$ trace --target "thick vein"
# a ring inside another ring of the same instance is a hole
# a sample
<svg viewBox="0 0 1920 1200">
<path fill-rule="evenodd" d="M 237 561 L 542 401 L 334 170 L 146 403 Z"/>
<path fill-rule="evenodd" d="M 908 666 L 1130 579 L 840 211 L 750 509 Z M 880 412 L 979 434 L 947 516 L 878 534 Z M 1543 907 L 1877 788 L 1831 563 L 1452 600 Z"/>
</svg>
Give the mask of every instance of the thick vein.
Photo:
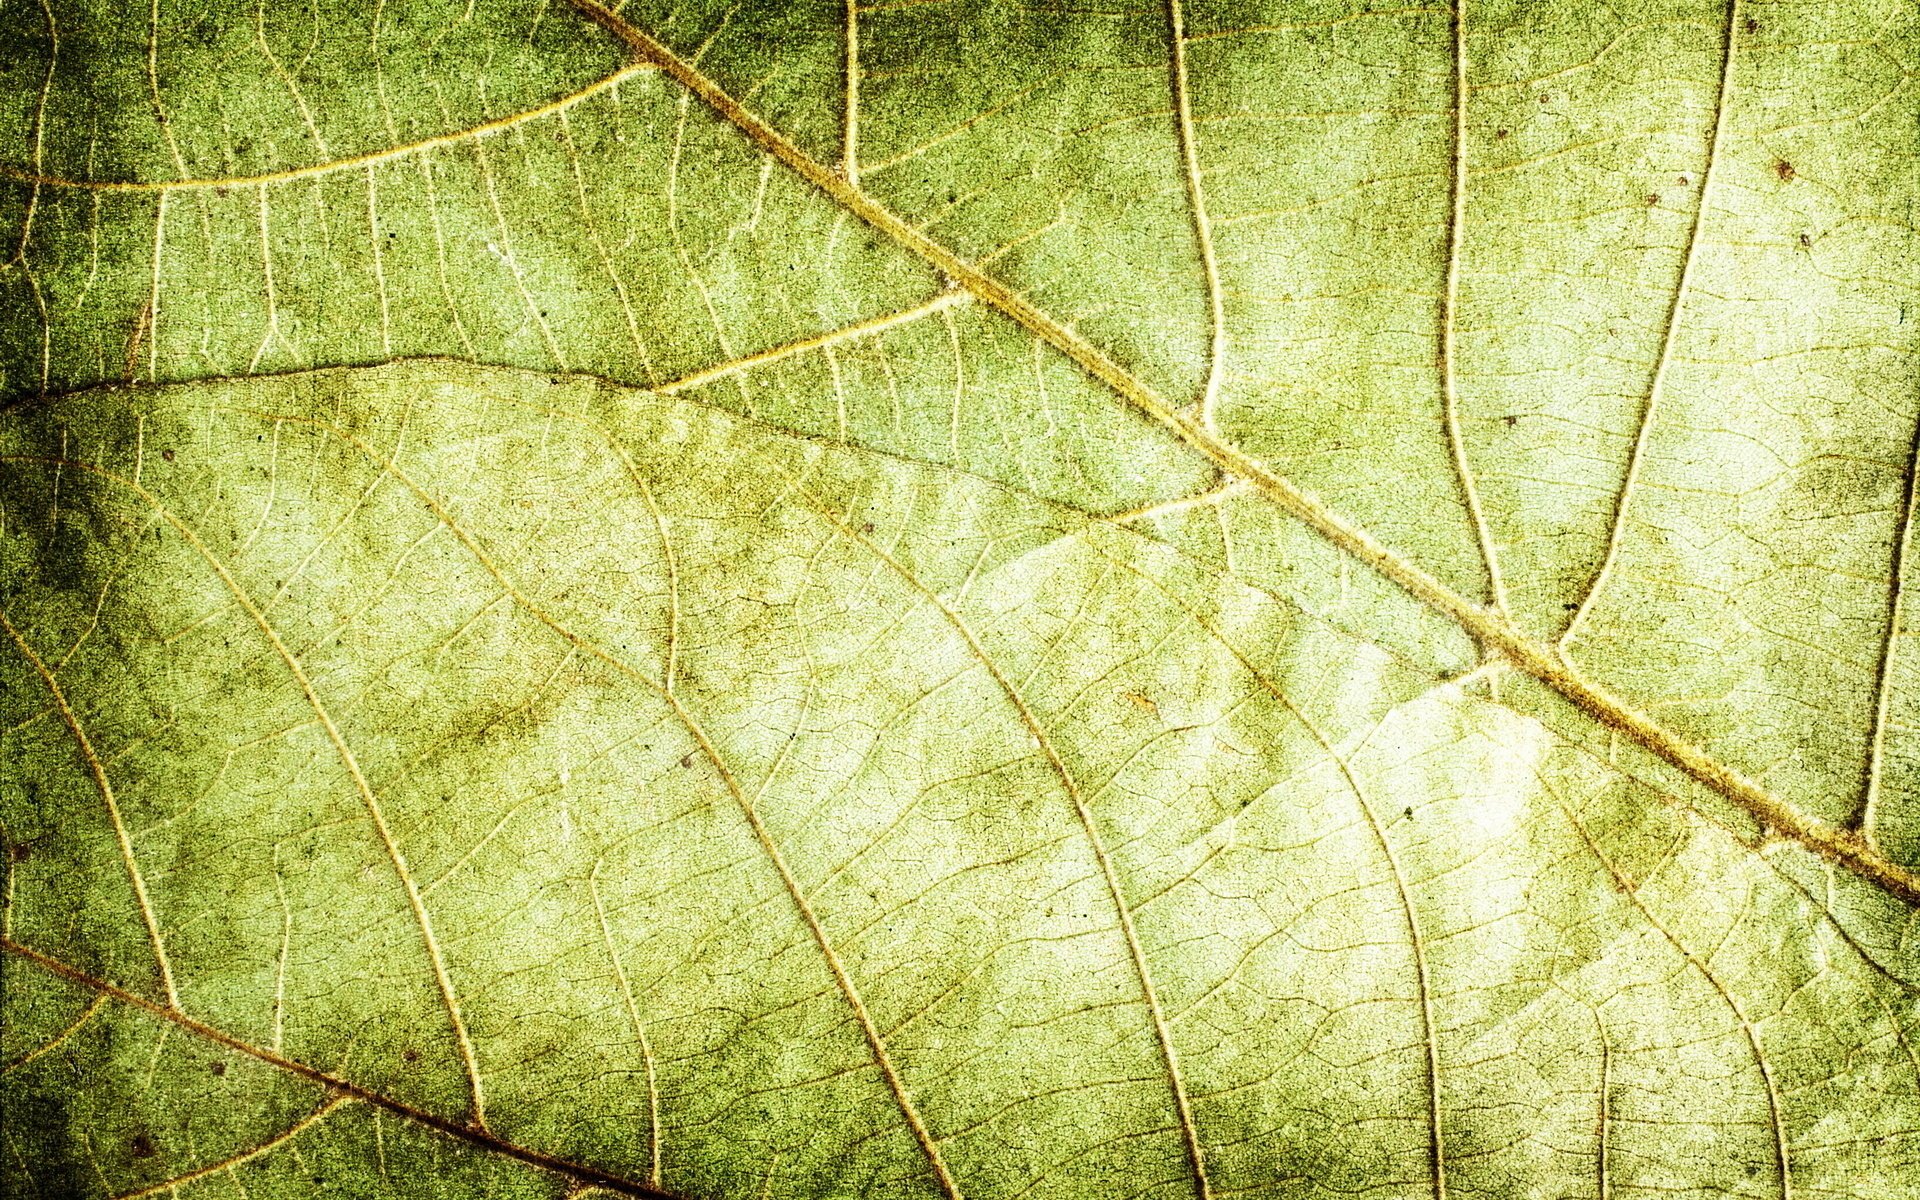
<svg viewBox="0 0 1920 1200">
<path fill-rule="evenodd" d="M 270 1153 L 291 1141 L 307 1130 L 318 1124 L 338 1108 L 355 1098 L 336 1093 L 328 1096 L 316 1109 L 275 1136 L 257 1145 L 221 1160 L 142 1188 L 118 1194 L 113 1200 L 136 1200 L 165 1193 L 172 1193 L 179 1187 L 239 1166 Z"/>
<path fill-rule="evenodd" d="M 253 1044 L 213 1026 L 90 975 L 80 969 L 8 938 L 0 938 L 0 948 L 57 976 L 280 1071 L 318 1085 L 337 1096 L 357 1100 L 467 1144 L 554 1174 L 565 1176 L 621 1195 L 656 1200 L 683 1200 L 676 1194 L 586 1165 L 576 1163 L 498 1137 L 486 1129 L 425 1111 L 297 1060 Z"/>
<path fill-rule="evenodd" d="M 1205 194 L 1189 91 L 1184 0 L 1167 0 L 1171 57 L 1171 76 L 1177 127 L 1192 223 L 1205 278 L 1209 311 L 1210 341 L 1208 369 L 1199 403 L 1200 422 L 1209 429 L 1214 428 L 1227 351 L 1223 288 Z"/>
<path fill-rule="evenodd" d="M 948 1169 L 939 1148 L 911 1096 L 860 993 L 780 847 L 709 734 L 671 688 L 558 621 L 521 590 L 439 500 L 382 453 L 348 431 L 318 420 L 273 414 L 253 414 L 270 420 L 310 426 L 350 446 L 413 493 L 521 609 L 569 644 L 643 685 L 666 703 L 738 805 L 755 838 L 781 880 L 864 1035 L 878 1070 L 949 1200 L 962 1200 L 960 1189 Z M 637 485 L 642 479 L 637 467 L 619 446 L 592 422 L 582 421 L 603 443 Z"/>
<path fill-rule="evenodd" d="M 1620 557 L 1630 507 L 1640 477 L 1690 289 L 1732 103 L 1732 83 L 1742 0 L 1728 0 L 1723 37 L 1723 53 L 1713 123 L 1709 134 L 1698 200 L 1690 224 L 1680 271 L 1664 320 L 1660 346 L 1639 418 L 1637 430 L 1610 523 L 1607 547 L 1601 564 L 1581 598 L 1558 644 L 1563 649 L 1570 647 Z"/>
<path fill-rule="evenodd" d="M 1505 614 L 1508 609 L 1497 549 L 1482 503 L 1468 455 L 1459 415 L 1457 328 L 1468 180 L 1468 131 L 1466 114 L 1469 91 L 1465 27 L 1467 0 L 1455 0 L 1452 17 L 1453 82 L 1451 176 L 1446 234 L 1444 284 L 1439 318 L 1438 353 L 1442 390 L 1443 419 L 1450 452 L 1487 575 L 1490 601 L 1494 611 Z"/>
<path fill-rule="evenodd" d="M 261 632 L 291 674 L 340 759 L 380 839 L 404 891 L 413 916 L 419 928 L 435 979 L 450 1021 L 470 1093 L 472 1122 L 484 1128 L 484 1100 L 476 1058 L 452 982 L 424 900 L 375 794 L 350 747 L 299 660 L 286 645 L 248 592 L 190 526 L 166 507 L 157 496 L 137 482 L 93 464 L 66 460 L 63 465 L 96 475 L 134 493 L 183 538 L 208 565 Z M 45 461 L 12 457 L 0 461 Z"/>
<path fill-rule="evenodd" d="M 326 175 L 353 168 L 367 166 L 479 138 L 559 113 L 635 75 L 656 69 L 651 63 L 630 63 L 576 91 L 546 103 L 460 130 L 400 145 L 267 173 L 214 177 L 184 177 L 171 180 L 98 180 L 76 179 L 44 174 L 36 166 L 32 171 L 0 163 L 0 178 L 51 187 L 120 192 L 162 192 L 222 189 L 252 185 L 275 184 Z"/>
<path fill-rule="evenodd" d="M 1165 1065 L 1168 1084 L 1192 1170 L 1198 1200 L 1211 1200 L 1205 1157 L 1167 1019 L 1117 870 L 1079 784 L 1018 687 L 989 654 L 962 615 L 879 544 L 852 526 L 845 518 L 795 479 L 792 490 L 841 534 L 880 560 L 916 593 L 936 609 L 967 645 L 971 654 L 992 677 L 1058 779 L 1082 827 L 1114 907 Z"/>
<path fill-rule="evenodd" d="M 860 63 L 858 17 L 860 0 L 844 0 L 844 56 L 843 131 L 841 169 L 849 184 L 857 188 L 860 183 L 859 148 L 858 144 L 861 68 Z"/>
<path fill-rule="evenodd" d="M 53 672 L 35 652 L 4 611 L 0 609 L 0 625 L 44 684 L 70 733 L 100 795 L 109 818 L 124 867 L 128 875 L 154 957 L 167 1005 L 178 1010 L 180 1002 L 156 913 L 137 860 L 130 833 L 121 814 L 114 789 L 102 761 Z"/>
<path fill-rule="evenodd" d="M 1884 767 L 1885 745 L 1895 681 L 1894 674 L 1899 644 L 1904 635 L 1902 627 L 1904 577 L 1915 520 L 1916 507 L 1920 507 L 1920 423 L 1917 423 L 1908 458 L 1904 504 L 1892 546 L 1887 603 L 1886 630 L 1880 655 L 1870 747 L 1862 793 L 1852 825 L 1870 845 L 1877 845 L 1876 824 Z"/>
<path fill-rule="evenodd" d="M 1883 856 L 1858 834 L 1808 814 L 1669 730 L 1586 676 L 1555 647 L 1529 638 L 1508 616 L 1467 599 L 1330 508 L 1306 490 L 1172 406 L 1107 355 L 1006 284 L 971 263 L 812 158 L 684 59 L 595 0 L 568 1 L 734 124 L 765 151 L 875 228 L 1050 344 L 1123 399 L 1235 477 L 1246 480 L 1273 503 L 1428 606 L 1457 623 L 1486 648 L 1508 659 L 1606 727 L 1632 738 L 1700 784 L 1723 795 L 1770 828 L 1823 857 L 1865 877 L 1912 904 L 1920 905 L 1920 874 Z"/>
<path fill-rule="evenodd" d="M 1418 995 L 1428 1095 L 1429 1167 L 1435 1200 L 1446 1200 L 1445 1149 L 1437 1027 L 1425 940 L 1408 879 L 1372 803 L 1347 758 L 1317 724 L 1210 619 L 1197 610 L 1154 573 L 1103 553 L 1110 561 L 1150 584 L 1236 659 L 1252 680 L 1273 698 L 1306 731 L 1339 772 L 1373 838 L 1395 888 L 1408 936 Z"/>
</svg>

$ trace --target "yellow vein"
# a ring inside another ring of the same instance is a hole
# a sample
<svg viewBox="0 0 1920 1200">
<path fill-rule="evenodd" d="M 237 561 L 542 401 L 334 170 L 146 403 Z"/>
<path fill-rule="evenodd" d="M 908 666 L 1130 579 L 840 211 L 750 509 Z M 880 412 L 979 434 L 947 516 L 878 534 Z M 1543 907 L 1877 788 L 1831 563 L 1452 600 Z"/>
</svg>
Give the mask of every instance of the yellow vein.
<svg viewBox="0 0 1920 1200">
<path fill-rule="evenodd" d="M 77 180 L 44 174 L 0 164 L 0 178 L 53 187 L 116 192 L 211 190 L 254 185 L 280 183 L 326 175 L 346 169 L 367 166 L 479 138 L 563 111 L 638 74 L 657 69 L 651 63 L 632 63 L 572 93 L 536 107 L 503 116 L 471 127 L 397 146 L 266 173 L 220 177 L 181 178 L 172 180 Z"/>
<path fill-rule="evenodd" d="M 291 1141 L 323 1120 L 338 1108 L 357 1098 L 336 1093 L 332 1095 L 312 1112 L 271 1139 L 224 1159 L 143 1188 L 119 1194 L 113 1200 L 136 1200 L 172 1191 L 179 1187 L 239 1166 L 268 1154 Z"/>
<path fill-rule="evenodd" d="M 487 1130 L 417 1108 L 294 1059 L 250 1043 L 224 1031 L 90 975 L 80 969 L 9 938 L 0 938 L 1 949 L 60 977 L 259 1062 L 322 1087 L 340 1096 L 357 1100 L 454 1139 L 544 1171 L 576 1179 L 618 1194 L 653 1200 L 683 1200 L 672 1192 L 626 1179 L 595 1167 L 575 1163 L 498 1137 Z"/>
<path fill-rule="evenodd" d="M 0 1067 L 0 1076 L 4 1076 L 29 1064 L 48 1053 L 57 1049 L 76 1034 L 106 1004 L 107 996 L 96 993 L 79 1017 L 43 1044 Z"/>
<path fill-rule="evenodd" d="M 640 1016 L 635 996 L 614 941 L 608 917 L 597 886 L 597 873 L 601 860 L 597 859 L 588 875 L 589 893 L 594 905 L 599 926 L 629 1018 L 642 1054 L 648 1090 L 649 1118 L 649 1183 L 658 1187 L 661 1175 L 660 1101 L 655 1062 L 645 1023 Z"/>
<path fill-rule="evenodd" d="M 1210 619 L 1192 607 L 1153 572 L 1144 571 L 1130 562 L 1101 552 L 1104 557 L 1153 586 L 1238 661 L 1247 674 L 1300 724 L 1338 770 L 1389 869 L 1407 930 L 1418 992 L 1428 1090 L 1429 1160 L 1436 1200 L 1445 1200 L 1445 1149 L 1441 1091 L 1441 1075 L 1436 1024 L 1425 941 L 1407 877 L 1366 792 L 1346 757 L 1338 751 L 1324 731 Z"/>
<path fill-rule="evenodd" d="M 1619 558 L 1624 540 L 1628 512 L 1643 466 L 1691 284 L 1732 103 L 1732 85 L 1740 15 L 1740 0 L 1728 0 L 1723 37 L 1723 53 L 1713 122 L 1708 138 L 1700 191 L 1689 228 L 1679 276 L 1666 313 L 1661 342 L 1611 520 L 1608 544 L 1602 561 L 1559 640 L 1561 649 L 1570 647 Z"/>
<path fill-rule="evenodd" d="M 344 766 L 399 878 L 422 937 L 436 982 L 449 1017 L 470 1092 L 472 1123 L 484 1129 L 484 1098 L 472 1043 L 436 936 L 423 899 L 372 788 L 307 673 L 245 589 L 191 527 L 162 504 L 159 498 L 140 484 L 93 464 L 64 460 L 66 466 L 97 475 L 138 495 L 153 511 L 179 533 L 214 572 L 259 629 L 293 677 Z M 11 456 L 0 461 L 45 461 Z"/>
<path fill-rule="evenodd" d="M 687 391 L 724 378 L 800 354 L 871 335 L 916 320 L 970 300 L 971 296 L 961 288 L 945 289 L 925 302 L 910 308 L 864 320 L 808 338 L 774 347 L 696 371 L 648 389 L 666 396 Z"/>
<path fill-rule="evenodd" d="M 137 860 L 130 833 L 123 819 L 112 784 L 101 759 L 53 673 L 12 623 L 4 611 L 0 611 L 0 625 L 45 685 L 58 711 L 71 734 L 105 806 L 124 867 L 128 875 L 154 957 L 167 1005 L 179 1010 L 180 1003 L 158 919 Z"/>
<path fill-rule="evenodd" d="M 947 277 L 1043 339 L 1125 400 L 1227 471 L 1253 484 L 1265 497 L 1340 548 L 1460 626 L 1473 638 L 1541 681 L 1598 722 L 1637 741 L 1699 783 L 1727 797 L 1770 828 L 1914 904 L 1920 904 L 1920 873 L 1888 860 L 1856 834 L 1809 815 L 1669 731 L 1579 672 L 1556 647 L 1534 642 L 1505 615 L 1464 598 L 1423 569 L 1402 558 L 1295 483 L 1182 414 L 1101 351 L 1013 289 L 956 254 L 804 152 L 686 61 L 594 0 L 568 0 L 726 118 L 764 150 L 875 228 L 942 271 Z"/>
<path fill-rule="evenodd" d="M 1887 605 L 1887 626 L 1880 657 L 1870 749 L 1862 795 L 1851 825 L 1871 845 L 1877 845 L 1875 826 L 1884 765 L 1885 741 L 1891 711 L 1895 664 L 1899 643 L 1902 636 L 1904 575 L 1907 567 L 1916 509 L 1920 504 L 1920 423 L 1917 422 L 1907 461 L 1904 506 L 1892 546 Z"/>
<path fill-rule="evenodd" d="M 1199 405 L 1201 425 L 1213 430 L 1227 351 L 1223 291 L 1211 224 L 1204 192 L 1195 125 L 1190 103 L 1184 6 L 1182 0 L 1167 0 L 1172 57 L 1170 73 L 1174 96 L 1176 120 L 1194 233 L 1204 272 L 1209 310 L 1210 334 L 1209 363 Z"/>
<path fill-rule="evenodd" d="M 483 548 L 438 500 L 387 457 L 348 431 L 315 419 L 272 414 L 254 414 L 274 421 L 307 425 L 335 437 L 355 449 L 412 492 L 520 608 L 571 645 L 636 680 L 660 697 L 692 738 L 742 812 L 753 835 L 777 873 L 862 1030 L 876 1065 L 948 1199 L 962 1200 L 961 1192 L 910 1094 L 859 991 L 773 836 L 713 741 L 676 694 L 619 657 L 560 623 L 517 587 Z M 599 438 L 637 485 L 646 490 L 637 467 L 613 439 L 593 422 L 563 412 L 550 414 L 585 425 Z"/>
<path fill-rule="evenodd" d="M 158 79 L 158 48 L 159 0 L 150 0 L 147 34 L 145 72 L 150 101 L 157 122 L 167 143 L 175 169 L 183 175 L 186 171 L 184 160 L 171 125 L 171 120 L 161 97 Z M 34 169 L 39 170 L 38 160 Z"/>
<path fill-rule="evenodd" d="M 1459 415 L 1457 328 L 1468 180 L 1468 130 L 1466 114 L 1469 91 L 1465 20 L 1466 0 L 1455 0 L 1452 23 L 1453 50 L 1452 165 L 1446 238 L 1444 283 L 1439 322 L 1439 364 L 1441 376 L 1443 420 L 1453 463 L 1486 570 L 1491 604 L 1495 611 L 1505 615 L 1508 608 L 1497 548 L 1480 497 L 1468 455 Z"/>
<path fill-rule="evenodd" d="M 1660 921 L 1639 895 L 1640 885 L 1608 858 L 1585 824 L 1544 776 L 1536 772 L 1536 778 L 1575 828 L 1586 847 L 1601 864 L 1617 889 L 1642 916 L 1716 992 L 1740 1027 L 1756 1065 L 1768 1103 L 1772 1141 L 1782 1200 L 1791 1200 L 1792 1193 L 1787 1132 L 1785 1126 L 1784 1103 L 1757 1030 L 1733 994 L 1713 970 Z"/>
<path fill-rule="evenodd" d="M 1204 1156 L 1169 1027 L 1155 989 L 1145 952 L 1134 925 L 1132 911 L 1095 819 L 1076 780 L 1019 689 L 991 657 L 960 613 L 877 543 L 860 532 L 797 479 L 789 477 L 793 491 L 843 535 L 882 561 L 914 591 L 940 612 L 999 687 L 1058 778 L 1082 826 L 1118 916 L 1119 923 L 1165 1063 L 1169 1085 L 1200 1200 L 1211 1197 Z"/>
</svg>

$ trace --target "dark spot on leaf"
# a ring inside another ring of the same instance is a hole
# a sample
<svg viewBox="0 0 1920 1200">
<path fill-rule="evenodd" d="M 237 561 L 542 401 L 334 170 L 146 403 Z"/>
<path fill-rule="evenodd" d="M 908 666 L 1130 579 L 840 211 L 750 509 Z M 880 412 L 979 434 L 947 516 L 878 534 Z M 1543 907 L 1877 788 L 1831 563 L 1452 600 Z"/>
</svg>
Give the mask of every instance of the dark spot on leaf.
<svg viewBox="0 0 1920 1200">
<path fill-rule="evenodd" d="M 1774 171 L 1778 178 L 1783 182 L 1791 181 L 1795 176 L 1795 170 L 1791 163 L 1784 160 L 1779 160 L 1774 165 Z"/>
<path fill-rule="evenodd" d="M 1569 611 L 1569 612 L 1577 610 L 1579 606 L 1577 602 L 1567 602 L 1563 604 L 1563 611 Z"/>
<path fill-rule="evenodd" d="M 1544 93 L 1539 95 L 1538 100 L 1539 103 L 1544 104 L 1549 103 L 1550 99 L 1550 95 Z"/>
<path fill-rule="evenodd" d="M 1516 425 L 1519 418 L 1517 414 L 1507 414 L 1501 418 L 1504 424 L 1510 428 Z"/>
<path fill-rule="evenodd" d="M 693 764 L 693 754 L 688 753 L 679 760 L 679 765 L 683 768 L 691 768 Z"/>
<path fill-rule="evenodd" d="M 1500 128 L 1495 131 L 1495 135 L 1496 139 L 1504 139 L 1510 136 L 1510 130 L 1505 128 Z"/>
<path fill-rule="evenodd" d="M 1690 186 L 1690 180 L 1689 176 L 1683 174 L 1677 177 L 1677 183 L 1682 187 Z"/>
<path fill-rule="evenodd" d="M 222 1077 L 226 1074 L 227 1066 L 225 1062 L 216 1060 L 209 1064 L 209 1069 L 211 1073 L 217 1077 Z"/>
<path fill-rule="evenodd" d="M 1803 232 L 1799 236 L 1798 240 L 1801 247 L 1806 248 L 1811 248 L 1811 239 L 1809 234 Z"/>
<path fill-rule="evenodd" d="M 1645 202 L 1649 207 L 1657 206 L 1660 200 L 1660 196 L 1655 193 L 1650 193 L 1645 196 Z"/>
<path fill-rule="evenodd" d="M 1403 817 L 1406 819 L 1412 819 L 1414 815 L 1413 807 L 1409 806 L 1403 809 Z"/>
<path fill-rule="evenodd" d="M 134 1136 L 130 1141 L 130 1149 L 133 1157 L 143 1159 L 153 1157 L 157 1152 L 155 1146 L 148 1135 L 141 1133 Z"/>
<path fill-rule="evenodd" d="M 420 1057 L 420 1052 L 416 1049 L 412 1048 L 408 1048 L 403 1051 L 401 1056 L 406 1063 L 413 1063 L 418 1061 Z"/>
<path fill-rule="evenodd" d="M 870 521 L 866 521 L 860 526 L 862 534 L 871 534 L 876 531 L 874 523 Z"/>
<path fill-rule="evenodd" d="M 1760 23 L 1757 19 L 1749 18 L 1745 22 L 1745 31 L 1749 34 L 1757 33 L 1761 27 Z"/>
<path fill-rule="evenodd" d="M 171 449 L 163 449 L 161 452 L 162 459 L 167 462 L 174 462 L 177 453 Z"/>
</svg>

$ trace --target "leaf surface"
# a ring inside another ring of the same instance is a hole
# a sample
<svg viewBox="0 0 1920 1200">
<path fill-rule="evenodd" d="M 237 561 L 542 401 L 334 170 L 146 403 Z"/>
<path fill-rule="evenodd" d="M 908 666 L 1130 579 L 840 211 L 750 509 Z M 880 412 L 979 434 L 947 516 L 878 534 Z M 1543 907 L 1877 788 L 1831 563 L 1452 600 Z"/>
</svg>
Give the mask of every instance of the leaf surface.
<svg viewBox="0 0 1920 1200">
<path fill-rule="evenodd" d="M 691 1196 L 1898 1196 L 1920 1181 L 1914 690 L 1903 593 L 1914 482 L 1914 11 L 1901 4 L 1168 5 L 1088 11 L 978 3 L 661 5 L 118 6 L 13 2 L 0 71 L 0 204 L 16 235 L 0 280 L 0 817 L 5 833 L 4 1190 L 22 1195 Z"/>
</svg>

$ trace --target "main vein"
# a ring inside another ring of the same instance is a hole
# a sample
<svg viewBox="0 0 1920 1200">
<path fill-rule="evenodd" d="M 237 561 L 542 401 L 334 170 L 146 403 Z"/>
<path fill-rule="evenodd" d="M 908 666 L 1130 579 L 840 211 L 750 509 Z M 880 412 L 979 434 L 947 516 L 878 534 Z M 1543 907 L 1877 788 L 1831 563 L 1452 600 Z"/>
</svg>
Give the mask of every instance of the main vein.
<svg viewBox="0 0 1920 1200">
<path fill-rule="evenodd" d="M 1247 481 L 1273 503 L 1434 610 L 1451 619 L 1485 648 L 1541 681 L 1596 721 L 1631 738 L 1700 784 L 1730 799 L 1773 831 L 1870 880 L 1911 904 L 1920 905 L 1920 874 L 1887 858 L 1858 833 L 1811 816 L 1667 729 L 1583 674 L 1555 647 L 1532 639 L 1503 613 L 1471 601 L 1386 546 L 1277 471 L 1218 436 L 1198 420 L 1176 409 L 1107 355 L 1005 283 L 966 260 L 808 154 L 688 62 L 596 0 L 568 1 L 727 119 L 766 152 L 826 193 L 829 197 L 1060 351 L 1127 402 L 1235 477 Z"/>
</svg>

